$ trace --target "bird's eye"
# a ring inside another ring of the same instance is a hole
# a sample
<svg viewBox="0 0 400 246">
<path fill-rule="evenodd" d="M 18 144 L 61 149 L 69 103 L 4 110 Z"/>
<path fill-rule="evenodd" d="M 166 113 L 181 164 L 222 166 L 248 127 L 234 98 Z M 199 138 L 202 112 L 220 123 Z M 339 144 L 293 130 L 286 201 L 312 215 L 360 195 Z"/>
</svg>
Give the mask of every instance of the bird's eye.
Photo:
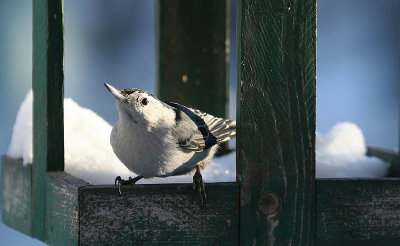
<svg viewBox="0 0 400 246">
<path fill-rule="evenodd" d="M 142 106 L 143 105 L 147 105 L 148 103 L 148 99 L 147 98 L 143 98 L 141 101 Z"/>
</svg>

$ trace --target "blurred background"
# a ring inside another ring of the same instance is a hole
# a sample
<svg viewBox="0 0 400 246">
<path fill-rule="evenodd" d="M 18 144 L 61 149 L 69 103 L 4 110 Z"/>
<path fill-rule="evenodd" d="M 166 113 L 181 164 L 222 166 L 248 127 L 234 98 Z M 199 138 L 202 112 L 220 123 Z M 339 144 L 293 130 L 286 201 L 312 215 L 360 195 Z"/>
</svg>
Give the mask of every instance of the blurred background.
<svg viewBox="0 0 400 246">
<path fill-rule="evenodd" d="M 367 145 L 383 147 L 398 151 L 399 129 L 399 7 L 400 0 L 339 0 L 335 1 L 319 0 L 318 5 L 317 114 L 317 131 L 326 132 L 338 121 L 350 121 L 356 123 L 363 131 Z M 91 109 L 112 124 L 116 122 L 118 116 L 112 99 L 103 86 L 103 82 L 109 82 L 119 88 L 136 87 L 155 93 L 155 45 L 154 0 L 116 1 L 86 0 L 87 1 L 67 0 L 65 6 L 65 97 L 71 97 L 80 105 Z M 20 104 L 31 87 L 32 79 L 32 1 L 0 0 L 0 106 L 0 154 L 6 153 L 11 139 L 13 125 Z M 231 108 L 230 117 L 235 119 L 236 67 L 236 0 L 231 0 L 231 64 L 230 74 Z M 0 238 L 5 245 L 42 245 L 42 243 L 13 230 L 0 223 Z"/>
</svg>

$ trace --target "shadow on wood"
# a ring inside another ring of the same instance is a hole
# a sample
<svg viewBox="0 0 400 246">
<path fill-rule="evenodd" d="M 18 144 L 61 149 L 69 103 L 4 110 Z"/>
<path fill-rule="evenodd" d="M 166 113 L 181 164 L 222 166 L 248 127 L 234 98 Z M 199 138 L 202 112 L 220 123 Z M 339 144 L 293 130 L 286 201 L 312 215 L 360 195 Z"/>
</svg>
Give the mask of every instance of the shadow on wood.
<svg viewBox="0 0 400 246">
<path fill-rule="evenodd" d="M 235 183 L 212 183 L 206 184 L 208 202 L 205 209 L 201 209 L 198 196 L 192 193 L 192 184 L 171 184 L 137 185 L 122 188 L 122 196 L 118 192 L 117 188 L 111 185 L 103 185 L 93 186 L 64 172 L 49 172 L 46 177 L 46 209 L 44 230 L 45 234 L 45 242 L 51 245 L 102 245 L 109 243 L 121 245 L 162 244 L 184 245 L 190 243 L 196 245 L 236 245 L 239 239 L 239 185 Z M 22 166 L 22 160 L 16 160 L 3 156 L 2 161 L 2 167 L 3 223 L 28 235 L 32 236 L 31 187 L 31 173 L 32 165 Z"/>
</svg>

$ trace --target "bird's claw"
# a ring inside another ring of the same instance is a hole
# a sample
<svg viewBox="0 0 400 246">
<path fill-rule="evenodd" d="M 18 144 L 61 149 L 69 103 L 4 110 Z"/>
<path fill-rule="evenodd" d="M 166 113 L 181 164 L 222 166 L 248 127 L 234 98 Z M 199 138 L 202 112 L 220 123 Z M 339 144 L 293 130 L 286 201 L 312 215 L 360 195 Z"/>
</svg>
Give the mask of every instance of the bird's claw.
<svg viewBox="0 0 400 246">
<path fill-rule="evenodd" d="M 203 181 L 202 176 L 200 172 L 200 169 L 197 165 L 196 168 L 196 172 L 193 177 L 193 192 L 195 192 L 197 191 L 200 197 L 202 207 L 204 204 L 205 206 L 205 204 L 207 200 L 206 198 L 205 185 Z"/>
<path fill-rule="evenodd" d="M 118 183 L 118 190 L 120 194 L 122 194 L 121 191 L 121 185 L 133 185 L 139 180 L 144 177 L 140 176 L 138 176 L 134 178 L 129 177 L 129 179 L 127 180 L 122 179 L 120 176 L 117 176 L 115 179 L 115 187 Z"/>
</svg>

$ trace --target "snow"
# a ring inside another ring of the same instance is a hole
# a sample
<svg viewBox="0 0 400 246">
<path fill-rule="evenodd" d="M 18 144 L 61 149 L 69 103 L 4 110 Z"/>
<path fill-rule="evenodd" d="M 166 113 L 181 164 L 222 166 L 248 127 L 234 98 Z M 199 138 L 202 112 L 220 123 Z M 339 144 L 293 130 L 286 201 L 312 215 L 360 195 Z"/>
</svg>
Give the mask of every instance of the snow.
<svg viewBox="0 0 400 246">
<path fill-rule="evenodd" d="M 89 109 L 81 107 L 71 99 L 64 99 L 64 123 L 65 171 L 92 184 L 112 184 L 116 176 L 120 176 L 125 179 L 136 176 L 121 163 L 115 155 L 109 142 L 109 138 L 112 126 L 98 115 Z M 327 134 L 316 133 L 316 178 L 383 177 L 387 171 L 388 165 L 376 158 L 366 156 L 366 147 L 364 137 L 361 130 L 353 123 L 345 122 L 336 124 Z M 29 91 L 18 112 L 8 153 L 11 158 L 23 158 L 24 165 L 31 163 L 33 158 L 32 141 L 32 91 Z M 202 172 L 205 182 L 231 182 L 236 180 L 236 153 L 233 152 L 222 157 L 216 158 Z M 192 183 L 192 174 L 172 177 L 141 180 L 137 183 Z"/>
<path fill-rule="evenodd" d="M 33 93 L 31 89 L 27 94 L 18 111 L 16 121 L 14 125 L 13 130 L 12 139 L 8 151 L 8 156 L 15 158 L 23 158 L 24 166 L 28 163 L 32 163 L 33 155 L 32 146 L 33 142 L 32 133 L 32 124 L 33 120 L 32 116 L 32 101 Z"/>
<path fill-rule="evenodd" d="M 65 171 L 92 184 L 96 184 L 113 183 L 116 176 L 120 176 L 126 178 L 133 175 L 117 158 L 114 154 L 111 146 L 109 142 L 112 126 L 98 115 L 89 109 L 81 107 L 71 99 L 68 98 L 64 100 L 64 135 Z"/>
<path fill-rule="evenodd" d="M 326 134 L 317 133 L 316 138 L 316 178 L 348 178 L 385 177 L 389 165 L 375 157 L 366 157 L 366 146 L 363 134 L 360 128 L 353 123 L 347 122 L 342 122 L 334 125 L 332 129 Z"/>
<path fill-rule="evenodd" d="M 97 114 L 91 110 L 80 106 L 70 98 L 64 99 L 64 138 L 65 160 L 65 171 L 92 184 L 110 184 L 114 183 L 115 177 L 120 176 L 125 179 L 136 176 L 121 163 L 115 155 L 110 144 L 110 134 L 112 126 Z M 33 159 L 32 138 L 32 106 L 33 94 L 31 89 L 27 95 L 20 107 L 14 127 L 12 138 L 8 151 L 8 155 L 13 158 L 23 158 L 24 165 L 31 163 Z M 220 158 L 215 158 L 202 173 L 205 182 L 235 181 L 236 177 L 236 161 L 235 152 Z M 192 175 L 184 175 L 175 177 L 161 178 L 156 178 L 138 181 L 138 183 L 192 183 Z"/>
</svg>

